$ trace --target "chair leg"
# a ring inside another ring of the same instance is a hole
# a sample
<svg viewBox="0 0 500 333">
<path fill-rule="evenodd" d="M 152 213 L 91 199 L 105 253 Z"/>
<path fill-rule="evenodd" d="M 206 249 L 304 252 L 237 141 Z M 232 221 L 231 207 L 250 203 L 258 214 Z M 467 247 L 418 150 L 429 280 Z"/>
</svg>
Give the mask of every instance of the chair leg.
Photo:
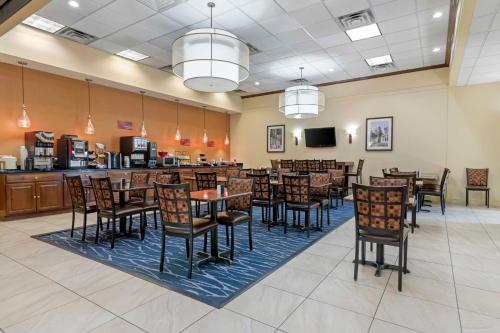
<svg viewBox="0 0 500 333">
<path fill-rule="evenodd" d="M 115 229 L 116 221 L 115 223 L 115 218 L 113 215 L 112 222 L 112 234 L 111 245 L 111 249 L 115 248 L 114 247 L 115 237 Z"/>
<path fill-rule="evenodd" d="M 266 221 L 265 217 L 264 208 L 262 205 L 261 210 L 261 215 L 263 223 L 265 221 Z"/>
<path fill-rule="evenodd" d="M 466 188 L 466 206 L 468 206 L 469 202 L 469 192 Z"/>
<path fill-rule="evenodd" d="M 404 273 L 406 274 L 408 272 L 407 267 L 407 260 L 408 244 L 408 238 L 406 238 L 404 244 Z"/>
<path fill-rule="evenodd" d="M 231 234 L 230 255 L 230 259 L 233 260 L 234 258 L 234 225 L 231 225 Z"/>
<path fill-rule="evenodd" d="M 186 255 L 189 260 L 189 253 L 190 247 L 189 242 L 189 238 L 187 238 L 185 239 L 186 247 Z"/>
<path fill-rule="evenodd" d="M 103 226 L 102 219 L 99 224 L 98 222 L 98 227 L 100 223 L 100 228 L 102 232 L 103 230 Z"/>
<path fill-rule="evenodd" d="M 283 214 L 284 228 L 284 234 L 287 234 L 288 221 L 287 216 L 288 218 L 288 210 L 287 212 L 284 202 L 283 205 L 283 212 L 284 210 Z"/>
<path fill-rule="evenodd" d="M 229 226 L 227 225 L 225 226 L 226 236 L 226 246 L 229 246 L 229 241 L 230 243 L 229 236 Z"/>
<path fill-rule="evenodd" d="M 330 206 L 327 206 L 327 224 L 330 225 Z"/>
<path fill-rule="evenodd" d="M 131 234 L 132 230 L 132 221 L 133 223 L 132 215 L 130 215 L 129 218 L 129 224 L 128 233 Z"/>
<path fill-rule="evenodd" d="M 160 272 L 163 272 L 164 268 L 164 261 L 166 241 L 166 237 L 164 229 L 163 228 L 162 235 L 161 249 L 160 262 L 160 266 L 159 268 Z"/>
<path fill-rule="evenodd" d="M 189 240 L 189 264 L 188 279 L 191 279 L 192 277 L 193 256 L 193 254 L 194 240 L 192 236 L 191 236 Z"/>
<path fill-rule="evenodd" d="M 411 233 L 414 233 L 414 229 L 416 225 L 416 208 L 414 207 L 412 207 L 412 214 L 411 229 Z"/>
<path fill-rule="evenodd" d="M 361 262 L 364 266 L 366 263 L 366 242 L 364 241 L 362 241 L 361 257 L 362 257 Z"/>
<path fill-rule="evenodd" d="M 154 210 L 153 211 L 153 215 L 154 219 L 155 229 L 159 229 L 158 228 L 156 209 Z"/>
<path fill-rule="evenodd" d="M 323 213 L 324 207 L 321 206 L 320 210 L 321 212 L 320 216 L 321 224 L 323 223 Z M 319 230 L 318 226 L 317 229 Z"/>
<path fill-rule="evenodd" d="M 402 282 L 403 264 L 403 245 L 401 241 L 400 240 L 399 249 L 399 256 L 398 279 L 398 291 L 402 292 Z"/>
<path fill-rule="evenodd" d="M 85 212 L 82 214 L 84 215 L 83 222 L 82 239 L 82 241 L 85 241 L 86 236 L 87 220 L 87 213 Z M 97 227 L 98 229 L 98 226 Z"/>
<path fill-rule="evenodd" d="M 373 252 L 373 242 L 370 242 L 370 252 Z"/>
<path fill-rule="evenodd" d="M 207 253 L 207 249 L 208 235 L 206 232 L 204 235 L 204 245 L 203 250 L 206 254 Z"/>
<path fill-rule="evenodd" d="M 75 217 L 75 211 L 73 208 L 72 213 L 72 221 L 71 230 L 70 237 L 73 238 L 74 231 Z"/>
<path fill-rule="evenodd" d="M 271 221 L 270 218 L 267 222 L 268 230 L 269 232 L 271 228 Z"/>
<path fill-rule="evenodd" d="M 359 252 L 359 240 L 357 236 L 356 235 L 355 248 L 355 258 L 354 265 L 355 263 L 354 272 L 354 280 L 357 281 L 358 274 L 358 270 Z"/>
<path fill-rule="evenodd" d="M 107 230 L 111 229 L 110 228 L 110 218 L 107 218 Z"/>
<path fill-rule="evenodd" d="M 316 230 L 319 231 L 319 215 L 320 215 L 319 211 L 321 210 L 321 221 L 323 217 L 323 212 L 322 208 L 317 208 L 316 211 Z"/>
<path fill-rule="evenodd" d="M 250 251 L 253 251 L 253 247 L 252 232 L 252 221 L 250 218 L 250 221 L 248 223 L 248 231 L 249 243 L 249 247 Z"/>
<path fill-rule="evenodd" d="M 140 235 L 141 241 L 144 240 L 145 236 L 146 222 L 147 215 L 146 217 L 146 212 L 141 212 L 140 215 Z"/>
<path fill-rule="evenodd" d="M 305 213 L 305 227 L 307 231 L 307 236 L 309 239 L 310 235 L 310 227 L 309 229 L 310 221 L 310 210 L 307 210 Z M 300 212 L 299 213 L 300 215 Z"/>
<path fill-rule="evenodd" d="M 442 194 L 440 197 L 440 201 L 442 213 L 442 215 L 444 215 L 445 209 L 444 197 Z"/>
<path fill-rule="evenodd" d="M 489 191 L 490 190 L 486 191 L 486 200 L 487 208 L 491 207 L 490 206 L 490 195 Z"/>
<path fill-rule="evenodd" d="M 98 244 L 99 232 L 99 227 L 97 227 L 96 230 L 95 242 L 93 243 Z M 98 226 L 100 223 L 102 227 L 102 216 L 101 218 L 98 214 L 97 219 Z"/>
</svg>

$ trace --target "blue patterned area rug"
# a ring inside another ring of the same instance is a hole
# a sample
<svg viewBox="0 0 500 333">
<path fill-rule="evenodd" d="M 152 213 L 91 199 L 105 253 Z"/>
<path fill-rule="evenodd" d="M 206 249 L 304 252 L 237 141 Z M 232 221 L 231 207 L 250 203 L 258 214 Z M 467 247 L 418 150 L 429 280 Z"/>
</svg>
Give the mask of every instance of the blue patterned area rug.
<svg viewBox="0 0 500 333">
<path fill-rule="evenodd" d="M 353 203 L 345 203 L 345 205 L 330 211 L 331 224 L 327 226 L 326 211 L 325 211 L 323 232 L 311 231 L 309 239 L 306 233 L 290 227 L 285 236 L 282 226 L 274 226 L 269 232 L 266 225 L 261 222 L 261 208 L 254 208 L 253 231 L 253 252 L 248 250 L 248 226 L 245 224 L 235 227 L 235 257 L 231 265 L 209 263 L 198 268 L 193 263 L 193 272 L 192 279 L 187 279 L 188 264 L 184 239 L 167 236 L 167 243 L 164 272 L 159 272 L 161 229 L 155 230 L 152 216 L 148 216 L 148 226 L 144 242 L 135 236 L 116 239 L 114 251 L 110 249 L 110 244 L 106 240 L 94 245 L 95 226 L 88 226 L 87 231 L 87 242 L 81 242 L 81 228 L 75 230 L 74 238 L 70 238 L 70 230 L 61 231 L 34 236 L 34 238 L 94 260 L 191 297 L 218 308 L 222 306 L 280 267 L 324 236 L 353 217 Z M 219 252 L 226 250 L 225 227 L 219 227 Z M 195 242 L 195 253 L 203 249 L 203 237 L 199 237 Z M 314 212 L 311 217 L 311 222 L 315 224 L 316 218 Z M 290 224 L 292 220 L 290 211 L 288 220 Z M 136 221 L 133 226 L 139 226 Z M 200 259 L 195 257 L 194 262 Z"/>
</svg>

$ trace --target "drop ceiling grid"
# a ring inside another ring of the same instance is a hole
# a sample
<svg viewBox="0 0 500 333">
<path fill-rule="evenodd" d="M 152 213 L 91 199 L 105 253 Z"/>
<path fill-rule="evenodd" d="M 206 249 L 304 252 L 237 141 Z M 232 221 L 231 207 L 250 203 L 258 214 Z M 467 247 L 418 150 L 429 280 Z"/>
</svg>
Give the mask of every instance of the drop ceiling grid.
<svg viewBox="0 0 500 333">
<path fill-rule="evenodd" d="M 289 85 L 289 80 L 299 78 L 298 66 L 304 66 L 304 76 L 314 84 L 348 79 L 376 74 L 366 63 L 365 58 L 380 56 L 390 52 L 397 67 L 384 72 L 403 70 L 444 63 L 450 0 L 268 0 L 215 0 L 214 26 L 229 30 L 263 52 L 251 57 L 251 76 L 239 87 L 249 93 L 256 93 L 284 88 Z M 54 0 L 37 13 L 42 16 L 99 37 L 91 46 L 113 53 L 129 48 L 150 56 L 140 62 L 157 68 L 169 65 L 171 61 L 170 43 L 190 29 L 209 26 L 209 12 L 205 0 L 82 0 L 78 13 L 67 5 L 67 0 Z M 368 8 L 371 9 L 382 32 L 382 36 L 352 43 L 334 21 L 335 17 Z M 438 20 L 432 20 L 432 13 L 437 10 L 442 11 L 444 15 Z M 440 47 L 441 51 L 436 54 L 431 53 L 434 47 Z M 163 7 L 174 2 L 175 6 Z M 258 86 L 253 83 L 260 82 Z"/>
<path fill-rule="evenodd" d="M 500 82 L 500 0 L 485 0 L 481 1 L 477 1 L 467 41 L 457 82 L 459 86 L 496 82 Z"/>
</svg>

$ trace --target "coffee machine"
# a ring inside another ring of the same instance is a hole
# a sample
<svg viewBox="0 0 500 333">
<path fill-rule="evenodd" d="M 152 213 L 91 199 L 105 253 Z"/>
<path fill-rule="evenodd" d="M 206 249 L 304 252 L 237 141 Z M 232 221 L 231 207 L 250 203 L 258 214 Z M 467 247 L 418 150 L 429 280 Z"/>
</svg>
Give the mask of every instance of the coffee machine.
<svg viewBox="0 0 500 333">
<path fill-rule="evenodd" d="M 54 132 L 38 131 L 34 131 L 32 132 L 25 132 L 25 146 L 28 152 L 28 158 L 33 159 L 33 169 L 40 170 L 53 170 L 53 160 L 54 156 L 53 152 L 54 144 Z"/>
<path fill-rule="evenodd" d="M 125 137 L 120 137 L 120 151 L 123 156 L 128 156 L 130 160 L 130 165 L 132 168 L 137 167 L 146 167 L 146 155 L 148 151 L 148 143 L 147 139 L 141 137 L 133 136 L 127 136 Z"/>
<path fill-rule="evenodd" d="M 77 135 L 62 135 L 57 141 L 57 147 L 58 163 L 60 168 L 67 169 L 75 169 L 84 168 L 88 167 L 88 140 L 78 139 Z"/>
<path fill-rule="evenodd" d="M 147 166 L 149 168 L 155 168 L 157 165 L 157 143 L 155 142 L 148 142 L 147 147 L 147 152 L 146 156 Z"/>
</svg>

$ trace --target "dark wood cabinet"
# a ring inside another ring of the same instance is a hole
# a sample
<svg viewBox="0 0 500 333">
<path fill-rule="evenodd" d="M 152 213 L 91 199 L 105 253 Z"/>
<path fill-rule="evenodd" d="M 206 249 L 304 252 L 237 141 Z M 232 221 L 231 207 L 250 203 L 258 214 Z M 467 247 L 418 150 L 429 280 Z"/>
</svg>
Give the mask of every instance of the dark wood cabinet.
<svg viewBox="0 0 500 333">
<path fill-rule="evenodd" d="M 36 200 L 37 211 L 40 212 L 60 209 L 63 207 L 62 186 L 61 181 L 46 181 L 42 182 L 36 182 L 36 190 L 37 202 Z"/>
<path fill-rule="evenodd" d="M 20 183 L 6 184 L 6 211 L 7 215 L 27 214 L 31 213 L 35 213 L 37 208 L 36 201 L 36 182 L 31 182 L 29 183 Z"/>
</svg>

